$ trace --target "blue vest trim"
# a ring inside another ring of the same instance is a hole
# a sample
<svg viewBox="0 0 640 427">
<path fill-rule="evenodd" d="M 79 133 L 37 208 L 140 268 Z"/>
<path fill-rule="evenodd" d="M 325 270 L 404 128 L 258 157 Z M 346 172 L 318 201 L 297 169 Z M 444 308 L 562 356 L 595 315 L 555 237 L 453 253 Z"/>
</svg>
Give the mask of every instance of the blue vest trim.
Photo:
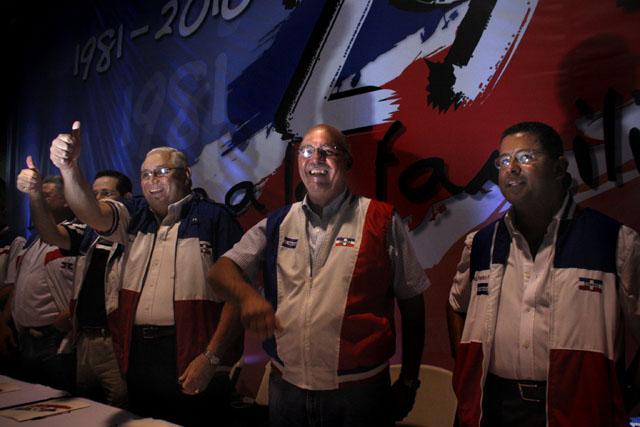
<svg viewBox="0 0 640 427">
<path fill-rule="evenodd" d="M 275 211 L 268 216 L 266 228 L 266 244 L 263 270 L 265 297 L 272 305 L 275 312 L 277 309 L 277 260 L 279 244 L 279 233 L 280 225 L 291 209 L 291 205 L 287 205 Z M 263 348 L 271 357 L 275 359 L 282 365 L 284 364 L 277 355 L 277 344 L 273 337 L 263 341 Z"/>
<path fill-rule="evenodd" d="M 585 209 L 578 212 L 574 220 L 565 220 L 561 222 L 558 234 L 554 263 L 554 268 L 575 268 L 612 273 L 617 272 L 616 258 L 618 235 L 621 224 L 615 220 L 591 209 Z"/>
<path fill-rule="evenodd" d="M 224 205 L 217 203 L 194 192 L 191 200 L 183 206 L 180 215 L 180 222 L 178 230 L 178 239 L 196 238 L 201 242 L 208 242 L 211 246 L 213 261 L 231 248 L 232 244 L 238 241 L 242 235 L 242 229 L 229 209 Z M 131 220 L 127 233 L 134 235 L 138 233 L 149 234 L 155 234 L 159 228 L 158 222 L 144 199 L 137 199 L 132 202 L 124 202 L 131 214 Z"/>
<path fill-rule="evenodd" d="M 472 244 L 470 263 L 470 280 L 473 280 L 477 271 L 487 270 L 490 268 L 491 252 L 491 244 L 495 221 L 487 226 L 478 231 L 474 237 Z"/>
</svg>

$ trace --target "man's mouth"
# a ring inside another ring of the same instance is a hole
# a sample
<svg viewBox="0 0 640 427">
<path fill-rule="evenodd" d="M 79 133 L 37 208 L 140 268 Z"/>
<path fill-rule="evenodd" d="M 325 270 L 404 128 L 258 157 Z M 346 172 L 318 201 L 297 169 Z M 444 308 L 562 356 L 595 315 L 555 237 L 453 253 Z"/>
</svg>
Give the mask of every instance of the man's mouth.
<svg viewBox="0 0 640 427">
<path fill-rule="evenodd" d="M 506 186 L 509 187 L 517 187 L 525 184 L 523 180 L 507 180 L 506 182 Z"/>
<path fill-rule="evenodd" d="M 328 170 L 325 168 L 319 168 L 315 167 L 317 168 L 312 168 L 308 169 L 308 174 L 312 176 L 325 176 L 328 174 Z"/>
</svg>

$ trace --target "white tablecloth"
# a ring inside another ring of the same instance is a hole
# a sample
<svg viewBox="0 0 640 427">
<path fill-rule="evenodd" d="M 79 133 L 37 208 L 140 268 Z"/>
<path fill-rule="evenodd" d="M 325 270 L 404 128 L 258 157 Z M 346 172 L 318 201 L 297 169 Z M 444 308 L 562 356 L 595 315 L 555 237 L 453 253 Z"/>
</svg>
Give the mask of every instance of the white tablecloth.
<svg viewBox="0 0 640 427">
<path fill-rule="evenodd" d="M 138 426 L 168 426 L 173 425 L 163 421 L 147 419 L 142 420 L 137 416 L 127 411 L 87 399 L 80 399 L 86 401 L 90 406 L 66 413 L 28 421 L 19 422 L 12 419 L 0 416 L 0 427 L 11 426 L 29 427 L 33 426 L 62 427 L 71 427 L 80 426 L 84 427 L 99 426 L 121 426 L 125 425 Z M 65 392 L 42 385 L 28 383 L 0 375 L 0 383 L 10 383 L 15 384 L 21 389 L 0 394 L 0 409 L 66 396 Z"/>
</svg>

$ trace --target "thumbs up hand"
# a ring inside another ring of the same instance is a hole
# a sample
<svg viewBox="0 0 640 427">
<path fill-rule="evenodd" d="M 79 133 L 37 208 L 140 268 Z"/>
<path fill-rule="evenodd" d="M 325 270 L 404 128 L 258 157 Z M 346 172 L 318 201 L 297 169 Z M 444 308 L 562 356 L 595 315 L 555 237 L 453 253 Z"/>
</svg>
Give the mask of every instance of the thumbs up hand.
<svg viewBox="0 0 640 427">
<path fill-rule="evenodd" d="M 21 192 L 28 193 L 37 193 L 41 191 L 42 187 L 42 181 L 40 173 L 33 161 L 32 156 L 28 155 L 26 159 L 26 164 L 27 168 L 21 170 L 17 178 L 17 187 Z"/>
<path fill-rule="evenodd" d="M 71 134 L 60 134 L 52 141 L 50 149 L 50 158 L 54 165 L 61 170 L 69 169 L 77 164 L 80 154 L 81 143 L 80 130 L 81 125 L 79 121 L 75 121 L 72 126 Z"/>
</svg>

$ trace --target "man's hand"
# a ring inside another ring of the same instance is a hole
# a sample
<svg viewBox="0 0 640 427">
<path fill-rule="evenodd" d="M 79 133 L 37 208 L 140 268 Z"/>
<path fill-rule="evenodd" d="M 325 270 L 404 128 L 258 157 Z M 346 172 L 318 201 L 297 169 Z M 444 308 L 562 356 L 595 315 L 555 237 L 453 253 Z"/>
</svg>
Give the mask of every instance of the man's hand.
<svg viewBox="0 0 640 427">
<path fill-rule="evenodd" d="M 417 386 L 408 386 L 401 376 L 392 386 L 392 390 L 394 401 L 394 421 L 402 421 L 410 412 L 414 405 L 416 396 Z"/>
<path fill-rule="evenodd" d="M 206 389 L 214 374 L 215 368 L 204 354 L 200 354 L 195 358 L 193 359 L 179 378 L 183 394 L 193 395 L 198 394 Z"/>
<path fill-rule="evenodd" d="M 23 193 L 32 194 L 40 193 L 42 190 L 42 181 L 40 173 L 33 162 L 32 156 L 28 155 L 26 159 L 27 168 L 21 170 L 17 178 L 16 183 L 17 189 Z"/>
<path fill-rule="evenodd" d="M 261 296 L 254 292 L 252 292 L 240 302 L 240 312 L 241 320 L 245 328 L 257 334 L 262 341 L 273 336 L 276 330 L 280 330 L 281 328 L 275 316 L 272 305 Z"/>
<path fill-rule="evenodd" d="M 79 160 L 81 144 L 80 133 L 80 121 L 75 121 L 72 126 L 72 130 L 70 134 L 60 134 L 52 141 L 50 149 L 50 158 L 55 166 L 62 170 L 71 168 Z"/>
<path fill-rule="evenodd" d="M 65 333 L 70 331 L 72 327 L 69 310 L 66 310 L 58 314 L 52 325 L 58 330 Z"/>
</svg>

